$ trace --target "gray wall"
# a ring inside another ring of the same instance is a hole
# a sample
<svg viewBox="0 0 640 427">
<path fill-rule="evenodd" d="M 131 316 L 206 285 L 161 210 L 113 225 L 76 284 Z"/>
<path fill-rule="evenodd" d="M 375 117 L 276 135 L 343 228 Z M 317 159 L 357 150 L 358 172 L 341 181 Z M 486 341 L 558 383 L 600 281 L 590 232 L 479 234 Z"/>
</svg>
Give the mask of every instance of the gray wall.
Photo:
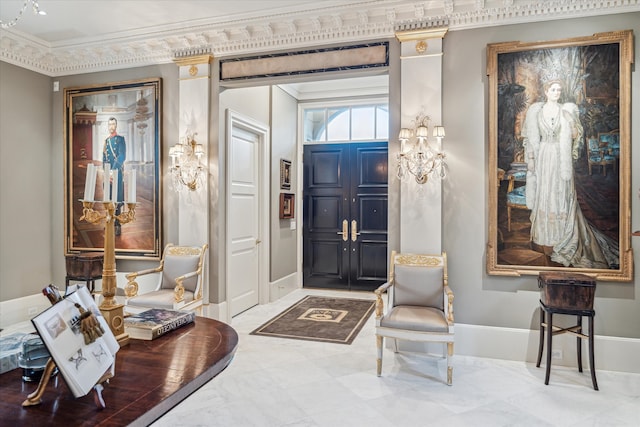
<svg viewBox="0 0 640 427">
<path fill-rule="evenodd" d="M 297 169 L 299 165 L 297 159 L 297 100 L 277 86 L 272 86 L 271 115 L 271 171 L 271 217 L 270 254 L 270 280 L 273 282 L 296 272 L 297 258 L 297 232 L 290 229 L 291 219 L 279 219 L 279 193 L 295 193 L 297 182 Z M 280 190 L 280 159 L 286 159 L 291 161 L 291 190 Z M 296 195 L 295 204 L 295 222 L 297 227 L 302 226 L 301 209 L 302 199 Z"/>
<path fill-rule="evenodd" d="M 52 140 L 51 80 L 47 77 L 0 61 L 0 258 L 0 300 L 6 300 L 36 293 L 52 281 L 51 271 L 53 259 L 51 255 L 53 222 L 52 189 L 51 180 L 59 177 L 52 173 L 52 166 L 60 163 L 63 155 L 53 147 L 56 142 Z"/>
<path fill-rule="evenodd" d="M 559 39 L 615 30 L 632 29 L 640 35 L 640 12 L 618 15 L 450 32 L 445 36 L 443 66 L 443 123 L 447 128 L 446 148 L 450 171 L 443 190 L 443 248 L 449 253 L 450 283 L 455 292 L 456 321 L 460 323 L 517 328 L 537 328 L 536 303 L 531 293 L 537 293 L 536 277 L 511 278 L 487 275 L 485 267 L 485 246 L 488 239 L 487 175 L 488 171 L 486 43 L 517 40 L 526 41 Z M 61 88 L 158 76 L 163 77 L 163 114 L 162 137 L 163 161 L 167 161 L 168 148 L 177 140 L 178 94 L 177 68 L 174 64 L 50 79 L 0 62 L 0 127 L 2 131 L 0 163 L 0 301 L 36 293 L 47 283 L 64 284 L 63 233 L 64 198 L 63 175 L 63 91 L 51 94 L 51 81 L 59 79 Z M 596 333 L 600 335 L 640 338 L 640 282 L 637 271 L 632 283 L 599 283 L 596 295 Z M 255 98 L 248 89 L 238 102 L 247 107 L 243 113 L 269 124 L 269 93 L 263 98 Z M 164 234 L 167 241 L 175 240 L 178 233 L 171 220 L 177 200 L 166 185 L 164 195 Z M 639 201 L 636 192 L 640 185 L 640 178 L 634 174 L 631 180 L 632 196 L 632 229 L 640 229 Z M 640 105 L 640 74 L 635 69 L 632 75 L 632 104 Z M 223 101 L 218 108 L 217 87 L 212 88 L 213 120 L 223 117 Z M 640 136 L 638 113 L 634 110 L 632 121 L 632 146 L 637 146 Z M 118 269 L 122 271 L 139 269 L 140 261 L 118 261 Z M 632 171 L 640 167 L 640 152 L 632 150 Z M 640 239 L 632 238 L 637 266 Z M 225 301 L 216 288 L 212 295 L 215 301 Z M 392 105 L 397 105 L 397 94 L 392 92 L 390 98 Z M 397 87 L 392 68 L 390 88 Z M 224 212 L 224 206 L 218 206 L 211 216 Z M 635 64 L 640 63 L 639 50 L 635 49 Z M 395 222 L 390 225 L 390 233 L 397 232 Z M 211 262 L 223 262 L 212 255 Z M 24 176 L 24 183 L 14 177 Z M 225 159 L 222 150 L 218 158 Z"/>
<path fill-rule="evenodd" d="M 444 39 L 443 78 L 443 122 L 447 128 L 446 149 L 450 172 L 443 188 L 443 246 L 449 257 L 450 284 L 456 295 L 455 304 L 457 322 L 471 324 L 519 328 L 537 328 L 537 300 L 531 297 L 531 292 L 538 293 L 536 276 L 516 278 L 487 275 L 485 266 L 488 237 L 488 82 L 486 74 L 486 45 L 493 42 L 554 40 L 616 30 L 633 29 L 636 36 L 640 33 L 640 12 L 619 15 L 450 32 Z M 600 335 L 640 338 L 640 282 L 637 269 L 639 260 L 640 238 L 636 237 L 631 239 L 634 248 L 635 280 L 630 283 L 597 283 L 595 330 Z M 637 70 L 640 49 L 635 48 L 635 69 L 632 74 L 633 103 L 636 107 L 632 113 L 632 147 L 637 147 L 640 142 L 640 124 L 637 107 L 640 103 L 640 74 Z M 640 183 L 640 178 L 636 173 L 631 180 L 632 196 L 632 229 L 640 229 L 640 216 L 637 193 Z M 640 150 L 632 150 L 632 172 L 640 167 Z"/>
<path fill-rule="evenodd" d="M 167 164 L 169 147 L 177 141 L 178 93 L 178 67 L 173 64 L 107 72 L 50 78 L 0 61 L 0 126 L 2 133 L 0 144 L 0 301 L 38 293 L 50 282 L 64 289 L 65 266 L 64 255 L 64 126 L 64 89 L 68 88 L 155 77 L 163 77 L 163 88 L 161 148 L 163 166 Z M 164 236 L 166 243 L 177 238 L 177 226 L 170 219 L 174 213 L 177 199 L 166 185 L 163 194 Z M 149 262 L 126 260 L 117 260 L 118 271 L 132 271 L 150 267 Z M 59 81 L 59 92 L 52 92 L 53 81 Z"/>
</svg>

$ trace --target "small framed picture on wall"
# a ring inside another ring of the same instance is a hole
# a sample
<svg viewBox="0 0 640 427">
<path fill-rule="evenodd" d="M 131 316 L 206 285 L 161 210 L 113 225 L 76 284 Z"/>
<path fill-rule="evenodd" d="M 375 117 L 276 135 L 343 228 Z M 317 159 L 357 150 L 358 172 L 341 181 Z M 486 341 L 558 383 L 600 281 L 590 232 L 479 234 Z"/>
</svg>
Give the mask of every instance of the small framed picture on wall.
<svg viewBox="0 0 640 427">
<path fill-rule="evenodd" d="M 291 193 L 280 193 L 279 215 L 280 219 L 293 219 L 295 211 L 295 195 Z"/>
<path fill-rule="evenodd" d="M 291 160 L 280 159 L 280 183 L 281 189 L 285 189 L 287 190 L 291 189 Z"/>
</svg>

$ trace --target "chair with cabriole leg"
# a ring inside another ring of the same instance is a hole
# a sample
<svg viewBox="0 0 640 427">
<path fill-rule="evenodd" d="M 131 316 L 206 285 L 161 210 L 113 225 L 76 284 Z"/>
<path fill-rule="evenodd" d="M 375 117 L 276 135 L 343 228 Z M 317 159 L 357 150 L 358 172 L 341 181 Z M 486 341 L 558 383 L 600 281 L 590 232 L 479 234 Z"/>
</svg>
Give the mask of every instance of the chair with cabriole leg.
<svg viewBox="0 0 640 427">
<path fill-rule="evenodd" d="M 375 291 L 376 299 L 376 326 L 375 330 L 377 343 L 377 375 L 381 376 L 384 337 L 394 339 L 394 352 L 398 351 L 397 340 L 444 343 L 447 362 L 447 384 L 452 385 L 452 361 L 454 341 L 453 291 L 448 287 L 447 261 L 446 252 L 439 255 L 405 254 L 393 251 L 391 255 L 389 274 L 389 281 L 381 286 Z M 387 308 L 385 311 L 383 295 L 387 291 Z"/>
</svg>

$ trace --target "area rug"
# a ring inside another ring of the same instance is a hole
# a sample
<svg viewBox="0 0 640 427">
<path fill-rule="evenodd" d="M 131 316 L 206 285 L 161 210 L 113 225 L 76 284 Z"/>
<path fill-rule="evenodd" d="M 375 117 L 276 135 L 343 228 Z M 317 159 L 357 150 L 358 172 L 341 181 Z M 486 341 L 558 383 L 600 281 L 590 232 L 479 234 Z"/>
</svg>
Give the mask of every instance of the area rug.
<svg viewBox="0 0 640 427">
<path fill-rule="evenodd" d="M 370 300 L 311 296 L 307 296 L 296 303 L 252 332 L 250 334 L 255 335 L 334 343 L 351 344 L 373 311 L 375 302 Z"/>
</svg>

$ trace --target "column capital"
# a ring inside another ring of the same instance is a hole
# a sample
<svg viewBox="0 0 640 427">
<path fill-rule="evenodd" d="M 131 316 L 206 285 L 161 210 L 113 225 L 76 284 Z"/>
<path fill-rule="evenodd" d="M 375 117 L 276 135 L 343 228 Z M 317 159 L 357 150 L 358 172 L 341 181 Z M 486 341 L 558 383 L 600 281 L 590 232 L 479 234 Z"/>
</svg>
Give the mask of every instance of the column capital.
<svg viewBox="0 0 640 427">
<path fill-rule="evenodd" d="M 401 31 L 396 32 L 395 35 L 396 37 L 401 43 L 409 41 L 418 41 L 431 39 L 438 38 L 442 39 L 446 34 L 448 30 L 448 27 L 441 28 L 435 28 L 421 29 Z"/>
<path fill-rule="evenodd" d="M 205 54 L 203 55 L 198 55 L 183 57 L 178 57 L 173 59 L 174 63 L 179 66 L 197 65 L 204 64 L 208 64 L 212 62 L 213 58 L 213 54 Z"/>
<path fill-rule="evenodd" d="M 213 54 L 204 54 L 202 55 L 198 55 L 179 57 L 173 59 L 174 63 L 179 66 L 180 70 L 179 75 L 181 79 L 188 79 L 208 77 L 210 76 L 210 64 L 213 59 Z"/>
</svg>

